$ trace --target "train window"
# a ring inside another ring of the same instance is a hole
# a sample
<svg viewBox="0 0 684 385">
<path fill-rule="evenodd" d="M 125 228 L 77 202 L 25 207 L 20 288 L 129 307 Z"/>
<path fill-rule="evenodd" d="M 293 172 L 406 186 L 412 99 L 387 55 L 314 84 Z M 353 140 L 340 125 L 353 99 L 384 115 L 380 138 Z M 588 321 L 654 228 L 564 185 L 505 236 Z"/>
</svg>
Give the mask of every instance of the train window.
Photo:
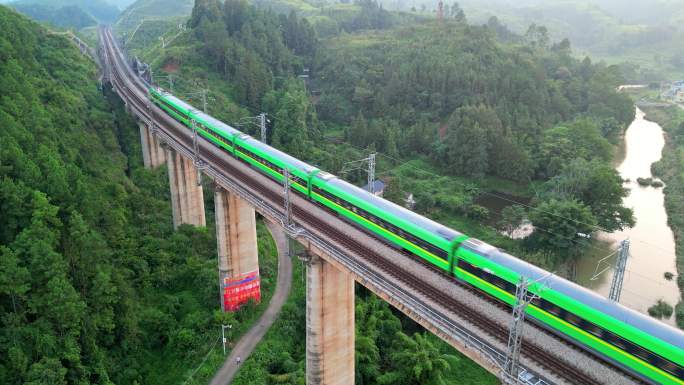
<svg viewBox="0 0 684 385">
<path fill-rule="evenodd" d="M 661 369 L 678 377 L 681 378 L 684 376 L 684 370 L 680 367 L 679 367 L 674 363 L 666 360 L 658 356 L 653 364 Z"/>
<path fill-rule="evenodd" d="M 615 346 L 621 349 L 626 351 L 628 350 L 628 346 L 627 342 L 623 339 L 618 337 L 611 333 L 609 333 L 610 337 L 606 338 Z"/>
<path fill-rule="evenodd" d="M 546 301 L 545 302 L 545 310 L 557 316 L 561 314 L 562 312 L 561 308 L 550 302 Z"/>
<path fill-rule="evenodd" d="M 567 313 L 565 319 L 567 321 L 572 324 L 576 326 L 580 326 L 582 321 L 579 317 L 572 313 L 568 312 Z"/>
<path fill-rule="evenodd" d="M 638 346 L 631 344 L 628 347 L 627 351 L 645 361 L 649 361 L 650 355 L 650 353 Z"/>
<path fill-rule="evenodd" d="M 168 103 L 164 103 L 167 107 L 177 114 L 182 115 L 180 116 L 184 116 L 186 115 L 175 108 L 175 107 Z"/>
<path fill-rule="evenodd" d="M 592 323 L 585 320 L 582 320 L 581 324 L 581 328 L 586 331 L 596 336 L 601 337 L 603 333 L 603 329 Z"/>
</svg>

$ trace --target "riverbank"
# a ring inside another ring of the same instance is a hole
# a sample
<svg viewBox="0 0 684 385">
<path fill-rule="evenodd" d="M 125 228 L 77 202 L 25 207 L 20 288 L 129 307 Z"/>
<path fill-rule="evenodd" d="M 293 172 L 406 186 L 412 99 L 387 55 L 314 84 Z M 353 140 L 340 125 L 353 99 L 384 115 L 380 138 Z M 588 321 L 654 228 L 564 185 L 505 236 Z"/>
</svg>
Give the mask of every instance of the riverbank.
<svg viewBox="0 0 684 385">
<path fill-rule="evenodd" d="M 666 185 L 664 190 L 665 198 L 665 205 L 668 216 L 668 222 L 674 234 L 676 246 L 677 266 L 678 277 L 677 282 L 681 293 L 684 298 L 684 109 L 674 106 L 666 108 L 645 108 L 646 118 L 659 124 L 666 130 L 666 144 L 663 150 L 663 158 L 653 165 L 653 174 L 662 179 Z M 676 307 L 675 313 L 677 325 L 684 329 L 684 302 L 680 301 Z"/>
</svg>

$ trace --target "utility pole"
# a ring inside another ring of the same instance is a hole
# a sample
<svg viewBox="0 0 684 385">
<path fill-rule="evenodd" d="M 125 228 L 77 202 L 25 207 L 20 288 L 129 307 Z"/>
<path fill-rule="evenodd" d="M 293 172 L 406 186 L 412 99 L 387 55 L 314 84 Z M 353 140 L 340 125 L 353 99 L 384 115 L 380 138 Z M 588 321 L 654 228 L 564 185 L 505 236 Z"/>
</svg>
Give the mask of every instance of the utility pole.
<svg viewBox="0 0 684 385">
<path fill-rule="evenodd" d="M 231 328 L 232 330 L 232 324 L 227 325 L 223 325 L 222 323 L 222 334 L 223 348 L 223 352 L 225 356 L 226 354 L 226 347 L 227 339 L 225 336 L 225 330 L 226 328 L 230 330 Z"/>
<path fill-rule="evenodd" d="M 261 141 L 265 144 L 267 140 L 266 123 L 266 115 L 265 113 L 261 113 L 258 117 L 260 121 L 260 133 Z"/>
<path fill-rule="evenodd" d="M 173 93 L 173 76 L 170 72 L 168 75 L 169 85 L 170 93 Z"/>
<path fill-rule="evenodd" d="M 375 168 L 376 162 L 375 156 L 376 158 L 376 153 L 372 153 L 369 155 L 368 162 L 368 182 L 369 192 L 374 195 Z"/>
<path fill-rule="evenodd" d="M 629 256 L 629 245 L 630 243 L 628 239 L 622 241 L 620 245 L 614 273 L 613 278 L 610 289 L 609 295 L 609 299 L 616 302 L 619 302 L 621 294 L 626 266 L 627 260 Z"/>
<path fill-rule="evenodd" d="M 202 99 L 203 107 L 203 112 L 207 113 L 208 106 L 207 101 L 207 94 L 208 90 L 205 88 L 201 90 Z"/>
<path fill-rule="evenodd" d="M 439 23 L 442 23 L 443 19 L 443 13 L 444 5 L 442 0 L 440 0 L 438 3 L 437 14 L 437 18 Z"/>
<path fill-rule="evenodd" d="M 203 162 L 200 157 L 199 151 L 198 136 L 195 119 L 191 119 L 192 130 L 193 134 L 193 144 L 194 156 L 195 158 L 193 163 L 197 169 L 197 179 L 196 183 L 198 187 L 202 185 L 202 174 L 201 170 L 205 168 L 205 164 Z"/>
<path fill-rule="evenodd" d="M 292 215 L 290 195 L 290 174 L 288 169 L 284 167 L 284 174 L 283 172 L 284 178 L 283 182 L 284 192 L 284 204 L 285 224 L 288 228 L 292 226 Z"/>
</svg>

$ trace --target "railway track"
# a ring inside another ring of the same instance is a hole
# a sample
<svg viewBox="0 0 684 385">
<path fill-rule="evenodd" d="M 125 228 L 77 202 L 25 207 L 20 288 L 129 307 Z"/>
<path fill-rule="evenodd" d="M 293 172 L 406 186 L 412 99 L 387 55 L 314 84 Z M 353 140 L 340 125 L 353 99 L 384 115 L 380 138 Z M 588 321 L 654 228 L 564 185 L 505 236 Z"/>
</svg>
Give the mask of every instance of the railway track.
<svg viewBox="0 0 684 385">
<path fill-rule="evenodd" d="M 299 224 L 313 232 L 323 234 L 344 248 L 363 258 L 367 268 L 384 273 L 403 283 L 405 287 L 424 296 L 444 305 L 451 311 L 485 331 L 494 339 L 505 345 L 508 339 L 508 328 L 500 324 L 461 301 L 446 294 L 430 284 L 417 281 L 412 274 L 366 246 L 342 234 L 332 226 L 298 205 L 293 203 L 293 216 L 298 219 Z M 128 103 L 134 103 L 139 111 L 148 111 L 148 119 L 165 122 L 174 136 L 186 140 L 191 136 L 186 132 L 179 132 L 174 126 L 176 121 L 170 122 L 168 117 L 151 108 L 146 96 L 147 92 L 144 85 L 130 72 L 124 59 L 113 46 L 111 32 L 105 29 L 103 33 L 109 37 L 103 39 L 105 63 L 110 59 L 118 63 L 111 70 L 111 75 L 115 77 L 119 89 L 128 96 Z M 584 385 L 596 385 L 601 383 L 569 363 L 549 354 L 545 349 L 532 343 L 526 342 L 522 345 L 522 357 L 548 370 L 569 383 Z M 281 204 L 282 196 L 238 169 L 225 160 L 209 152 L 202 155 L 213 164 L 218 165 L 235 181 L 249 186 L 253 191 L 257 191 L 270 202 L 271 206 L 277 211 L 282 212 Z M 503 309 L 508 309 L 504 304 L 477 290 L 458 281 L 452 280 L 458 285 L 476 295 L 483 300 Z M 581 350 L 554 335 L 552 337 L 577 350 Z M 444 272 L 422 262 L 426 266 L 444 276 Z M 122 76 L 119 71 L 125 68 L 126 76 Z M 387 241 L 373 237 L 386 245 Z M 184 145 L 187 149 L 192 147 Z"/>
</svg>

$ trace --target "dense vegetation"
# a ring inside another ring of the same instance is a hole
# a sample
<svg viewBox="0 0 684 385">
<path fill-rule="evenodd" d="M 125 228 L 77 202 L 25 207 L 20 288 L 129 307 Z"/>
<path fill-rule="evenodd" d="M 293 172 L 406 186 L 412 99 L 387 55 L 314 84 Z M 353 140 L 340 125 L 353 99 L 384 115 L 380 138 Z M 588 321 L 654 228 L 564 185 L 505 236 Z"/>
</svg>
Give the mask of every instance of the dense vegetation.
<svg viewBox="0 0 684 385">
<path fill-rule="evenodd" d="M 169 21 L 169 18 L 182 17 L 186 17 L 190 14 L 195 0 L 137 0 L 124 9 L 116 23 L 117 27 L 122 27 L 128 30 L 133 30 L 142 22 L 148 23 L 162 20 Z M 179 23 L 171 23 L 172 26 Z"/>
<path fill-rule="evenodd" d="M 66 38 L 51 34 L 7 8 L 0 6 L 0 154 L 0 384 L 167 384 L 185 378 L 217 338 L 221 322 L 233 322 L 235 337 L 242 333 L 261 308 L 250 306 L 233 317 L 217 313 L 215 237 L 213 228 L 197 229 L 183 225 L 177 233 L 172 230 L 165 170 L 151 171 L 142 168 L 138 130 L 114 97 L 107 101 L 97 87 L 95 66 L 86 60 Z M 262 277 L 267 297 L 272 290 L 276 267 L 273 242 L 260 244 Z M 212 207 L 211 194 L 207 194 L 207 207 Z M 268 237 L 260 226 L 260 238 Z"/>
<path fill-rule="evenodd" d="M 358 288 L 356 299 L 356 384 L 410 385 L 415 384 L 427 385 L 450 384 L 488 385 L 497 383 L 496 377 L 490 375 L 434 336 L 422 330 L 419 326 L 397 314 L 388 304 L 362 288 Z M 255 351 L 243 365 L 232 383 L 236 385 L 267 384 L 305 384 L 305 378 L 305 320 L 306 316 L 305 295 L 305 283 L 301 276 L 302 264 L 296 264 L 294 273 L 293 291 L 279 318 Z"/>
<path fill-rule="evenodd" d="M 344 161 L 362 156 L 349 151 L 350 147 L 379 151 L 395 159 L 424 158 L 437 167 L 437 173 L 476 179 L 486 176 L 526 183 L 543 181 L 536 204 L 554 213 L 555 221 L 529 215 L 550 228 L 543 235 L 540 231 L 526 243 L 529 248 L 550 250 L 559 255 L 558 263 L 579 255 L 587 239 L 578 235 L 599 228 L 611 231 L 632 225 L 632 212 L 620 205 L 626 193 L 616 172 L 608 165 L 613 156 L 611 143 L 633 118 L 634 110 L 629 98 L 613 91 L 622 80 L 618 67 L 573 58 L 569 40 L 552 44 L 545 28 L 536 26 L 526 36 L 518 36 L 501 25 L 469 26 L 458 13 L 443 24 L 428 22 L 402 24 L 390 29 L 394 15 L 373 2 L 357 2 L 353 6 L 375 8 L 377 13 L 357 10 L 357 15 L 378 15 L 365 28 L 376 28 L 369 31 L 327 38 L 322 45 L 316 37 L 314 26 L 305 18 L 263 10 L 239 0 L 198 0 L 188 24 L 193 29 L 166 50 L 154 50 L 154 67 L 172 72 L 177 79 L 195 78 L 194 82 L 215 85 L 217 102 L 211 112 L 230 122 L 264 110 L 271 116 L 270 143 L 335 173 L 344 169 Z M 460 198 L 417 200 L 417 209 L 426 213 L 435 205 L 450 214 L 487 214 L 473 206 L 470 192 Z M 304 73 L 309 77 L 308 86 L 317 96 L 310 100 L 301 82 L 292 78 Z M 393 199 L 403 201 L 405 190 L 395 188 Z M 390 170 L 384 170 L 397 186 L 403 181 Z M 331 145 L 328 141 L 348 143 L 351 147 Z M 175 87 L 182 92 L 190 91 L 177 82 Z M 559 214 L 572 214 L 562 221 Z"/>
<path fill-rule="evenodd" d="M 665 206 L 668 216 L 668 222 L 674 234 L 676 244 L 678 283 L 681 292 L 684 297 L 684 110 L 678 106 L 672 106 L 665 110 L 653 108 L 647 109 L 647 117 L 659 123 L 666 130 L 666 145 L 663 151 L 663 158 L 653 165 L 653 173 L 665 182 L 666 186 L 664 190 L 665 198 Z M 680 302 L 675 308 L 676 322 L 680 328 L 684 328 L 684 302 Z"/>
<path fill-rule="evenodd" d="M 619 0 L 570 0 L 562 1 L 528 0 L 513 1 L 503 0 L 460 0 L 457 4 L 465 10 L 471 22 L 479 24 L 495 21 L 504 23 L 520 34 L 527 32 L 530 24 L 545 25 L 553 40 L 570 39 L 581 52 L 587 52 L 593 57 L 607 60 L 612 63 L 619 63 L 629 82 L 659 81 L 671 77 L 680 78 L 684 73 L 684 51 L 679 43 L 684 35 L 684 30 L 681 26 L 684 19 L 681 3 L 676 0 L 650 0 L 626 3 Z M 433 15 L 438 3 L 425 0 L 382 0 L 387 9 L 413 10 L 422 15 Z M 450 12 L 455 3 L 445 2 L 445 13 Z"/>
<path fill-rule="evenodd" d="M 249 117 L 265 110 L 270 118 L 268 141 L 275 146 L 357 183 L 366 178 L 362 171 L 349 171 L 345 162 L 367 156 L 369 150 L 382 152 L 377 173 L 389 183 L 385 196 L 404 205 L 407 193 L 413 193 L 416 210 L 465 232 L 494 243 L 550 268 L 577 259 L 588 240 L 577 233 L 590 233 L 599 228 L 614 230 L 632 225 L 632 212 L 620 205 L 626 192 L 610 164 L 614 142 L 635 114 L 630 99 L 613 91 L 622 80 L 618 67 L 574 59 L 569 40 L 552 43 L 546 28 L 536 26 L 523 37 L 496 22 L 483 27 L 467 25 L 464 12 L 452 6 L 445 24 L 423 21 L 423 16 L 389 12 L 374 0 L 319 6 L 313 3 L 290 1 L 284 7 L 258 7 L 241 0 L 198 0 L 188 21 L 189 31 L 180 35 L 171 45 L 161 49 L 154 39 L 161 24 L 140 29 L 130 44 L 133 52 L 151 61 L 160 86 L 171 87 L 168 76 L 172 75 L 174 93 L 199 106 L 198 89 L 209 89 L 209 113 L 254 135 L 258 132 Z M 467 360 L 455 361 L 453 349 L 421 333 L 421 329 L 362 290 L 357 298 L 357 350 L 357 383 L 439 383 L 438 379 L 473 370 Z M 290 305 L 265 343 L 241 371 L 237 383 L 302 383 L 304 374 L 303 307 Z M 513 230 L 526 216 L 544 228 L 524 242 L 509 239 L 481 224 L 490 214 L 476 203 L 482 190 L 495 190 L 530 196 L 536 191 L 530 212 L 517 206 L 508 210 L 499 227 Z M 435 360 L 431 369 L 423 373 L 431 379 L 411 377 L 422 369 L 399 364 L 412 352 Z M 475 369 L 470 382 L 490 383 L 492 379 Z M 294 289 L 293 304 L 303 301 L 303 294 Z"/>
</svg>

